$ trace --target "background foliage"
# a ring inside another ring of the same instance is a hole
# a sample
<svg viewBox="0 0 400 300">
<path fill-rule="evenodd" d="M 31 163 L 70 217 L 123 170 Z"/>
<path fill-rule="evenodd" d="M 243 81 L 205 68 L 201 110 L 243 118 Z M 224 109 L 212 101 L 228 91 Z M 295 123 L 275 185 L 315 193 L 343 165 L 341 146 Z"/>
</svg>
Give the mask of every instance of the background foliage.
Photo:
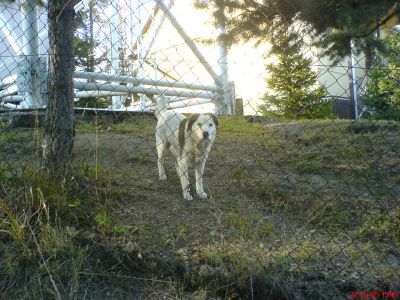
<svg viewBox="0 0 400 300">
<path fill-rule="evenodd" d="M 385 39 L 385 43 L 388 50 L 389 50 L 387 54 L 381 53 L 376 59 L 377 66 L 371 70 L 370 77 L 370 81 L 367 87 L 368 93 L 366 99 L 367 106 L 375 112 L 374 116 L 380 119 L 391 119 L 400 120 L 400 90 L 399 86 L 400 70 L 400 34 L 394 31 L 390 36 Z"/>
<path fill-rule="evenodd" d="M 333 111 L 331 102 L 323 102 L 322 99 L 326 94 L 326 89 L 318 83 L 318 73 L 312 70 L 312 59 L 302 53 L 304 44 L 298 35 L 292 34 L 287 34 L 281 36 L 272 47 L 270 53 L 270 57 L 274 56 L 278 59 L 278 64 L 270 64 L 266 66 L 270 76 L 266 81 L 273 94 L 265 94 L 263 98 L 265 104 L 260 107 L 263 114 L 268 116 L 277 117 L 281 117 L 289 119 L 322 118 L 332 116 Z"/>
<path fill-rule="evenodd" d="M 268 0 L 261 1 L 250 0 L 228 0 L 225 5 L 230 13 L 228 20 L 229 36 L 231 41 L 255 39 L 262 41 L 272 41 L 275 36 L 284 32 L 294 24 L 298 23 L 311 26 L 306 32 L 314 37 L 314 44 L 320 47 L 335 62 L 348 55 L 350 41 L 353 40 L 358 51 L 364 53 L 370 58 L 373 54 L 374 49 L 384 49 L 382 42 L 373 34 L 374 30 L 399 12 L 399 7 L 395 7 L 396 1 L 392 0 L 373 1 L 369 0 Z"/>
</svg>

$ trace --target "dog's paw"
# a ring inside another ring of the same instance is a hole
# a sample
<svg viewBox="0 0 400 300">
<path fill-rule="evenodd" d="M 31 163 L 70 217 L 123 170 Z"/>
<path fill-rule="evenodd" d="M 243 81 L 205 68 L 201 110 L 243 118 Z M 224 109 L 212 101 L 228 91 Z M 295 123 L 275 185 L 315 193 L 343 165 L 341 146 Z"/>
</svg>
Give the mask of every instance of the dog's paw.
<svg viewBox="0 0 400 300">
<path fill-rule="evenodd" d="M 207 199 L 208 197 L 208 195 L 204 192 L 199 192 L 201 193 L 197 193 L 200 198 L 203 199 Z"/>
<path fill-rule="evenodd" d="M 190 193 L 185 191 L 183 194 L 183 197 L 185 200 L 189 200 L 187 201 L 193 200 L 193 198 Z"/>
<path fill-rule="evenodd" d="M 166 181 L 167 180 L 167 176 L 165 174 L 160 176 L 159 175 L 159 180 L 162 181 Z"/>
</svg>

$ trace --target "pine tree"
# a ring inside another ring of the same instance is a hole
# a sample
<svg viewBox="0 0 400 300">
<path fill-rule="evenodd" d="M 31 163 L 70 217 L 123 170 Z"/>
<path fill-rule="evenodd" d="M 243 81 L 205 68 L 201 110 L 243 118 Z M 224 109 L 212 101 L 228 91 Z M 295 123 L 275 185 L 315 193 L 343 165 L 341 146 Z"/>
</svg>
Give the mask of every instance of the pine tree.
<svg viewBox="0 0 400 300">
<path fill-rule="evenodd" d="M 295 24 L 303 24 L 307 31 L 303 33 L 313 36 L 317 46 L 324 50 L 324 54 L 329 56 L 335 62 L 348 55 L 350 41 L 353 40 L 357 49 L 370 57 L 375 49 L 383 49 L 383 45 L 380 40 L 375 37 L 374 30 L 389 21 L 391 16 L 397 16 L 400 12 L 400 7 L 395 0 L 289 0 L 226 0 L 226 7 L 229 13 L 228 18 L 228 34 L 232 42 L 253 39 L 260 41 L 272 42 L 274 36 L 291 28 Z"/>
<path fill-rule="evenodd" d="M 381 119 L 391 119 L 400 120 L 400 89 L 399 85 L 400 71 L 400 33 L 394 32 L 384 40 L 389 53 L 380 53 L 380 56 L 377 56 L 377 62 L 374 69 L 370 72 L 370 80 L 367 85 L 366 106 L 375 112 L 374 117 Z"/>
<path fill-rule="evenodd" d="M 108 0 L 102 0 L 98 1 L 90 0 L 88 3 L 88 11 L 80 11 L 75 19 L 75 26 L 74 45 L 75 49 L 74 54 L 75 67 L 80 70 L 86 72 L 95 72 L 99 66 L 107 62 L 107 58 L 108 54 L 107 50 L 100 53 L 100 48 L 106 48 L 101 46 L 101 42 L 98 36 L 100 32 L 96 32 L 95 27 L 95 22 L 101 22 L 102 14 L 101 12 L 108 3 Z M 85 107 L 107 107 L 110 101 L 100 98 L 91 98 L 85 98 L 80 100 L 78 105 Z"/>
<path fill-rule="evenodd" d="M 312 62 L 310 58 L 306 58 L 302 53 L 302 41 L 297 35 L 291 34 L 281 35 L 271 48 L 270 55 L 276 57 L 278 64 L 271 64 L 266 66 L 270 76 L 266 81 L 268 86 L 275 93 L 264 95 L 263 99 L 265 104 L 260 107 L 263 114 L 268 116 L 291 119 L 320 118 L 331 117 L 333 112 L 331 103 L 322 102 L 321 98 L 326 95 L 326 89 L 318 83 L 318 74 L 311 69 Z"/>
<path fill-rule="evenodd" d="M 94 72 L 97 66 L 106 61 L 107 57 L 107 51 L 105 51 L 99 55 L 96 51 L 101 44 L 98 34 L 95 30 L 95 22 L 101 21 L 101 12 L 107 4 L 107 0 L 96 1 L 92 0 L 88 2 L 88 10 L 79 12 L 78 16 L 75 19 L 75 28 L 76 33 L 74 37 L 75 55 L 75 66 L 86 72 Z"/>
</svg>

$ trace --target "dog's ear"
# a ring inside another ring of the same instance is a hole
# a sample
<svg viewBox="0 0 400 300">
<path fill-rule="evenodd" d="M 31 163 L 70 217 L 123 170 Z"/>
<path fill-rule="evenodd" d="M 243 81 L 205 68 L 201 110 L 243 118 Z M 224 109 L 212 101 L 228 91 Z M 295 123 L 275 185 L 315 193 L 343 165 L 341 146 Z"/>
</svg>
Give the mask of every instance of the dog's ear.
<svg viewBox="0 0 400 300">
<path fill-rule="evenodd" d="M 219 124 L 218 118 L 212 113 L 207 113 L 207 115 L 209 115 L 212 119 L 213 121 L 217 128 Z"/>
<path fill-rule="evenodd" d="M 188 120 L 187 132 L 188 131 L 190 131 L 191 130 L 193 125 L 196 121 L 200 115 L 199 113 L 194 113 L 196 114 L 192 114 Z"/>
</svg>

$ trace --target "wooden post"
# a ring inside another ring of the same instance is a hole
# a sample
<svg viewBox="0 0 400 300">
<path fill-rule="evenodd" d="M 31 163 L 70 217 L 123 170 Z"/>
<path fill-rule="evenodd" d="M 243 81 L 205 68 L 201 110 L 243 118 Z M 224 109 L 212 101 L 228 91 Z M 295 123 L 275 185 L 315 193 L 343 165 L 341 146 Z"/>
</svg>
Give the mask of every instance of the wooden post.
<svg viewBox="0 0 400 300">
<path fill-rule="evenodd" d="M 243 99 L 241 98 L 236 98 L 235 101 L 235 115 L 240 117 L 244 115 L 243 103 Z"/>
</svg>

